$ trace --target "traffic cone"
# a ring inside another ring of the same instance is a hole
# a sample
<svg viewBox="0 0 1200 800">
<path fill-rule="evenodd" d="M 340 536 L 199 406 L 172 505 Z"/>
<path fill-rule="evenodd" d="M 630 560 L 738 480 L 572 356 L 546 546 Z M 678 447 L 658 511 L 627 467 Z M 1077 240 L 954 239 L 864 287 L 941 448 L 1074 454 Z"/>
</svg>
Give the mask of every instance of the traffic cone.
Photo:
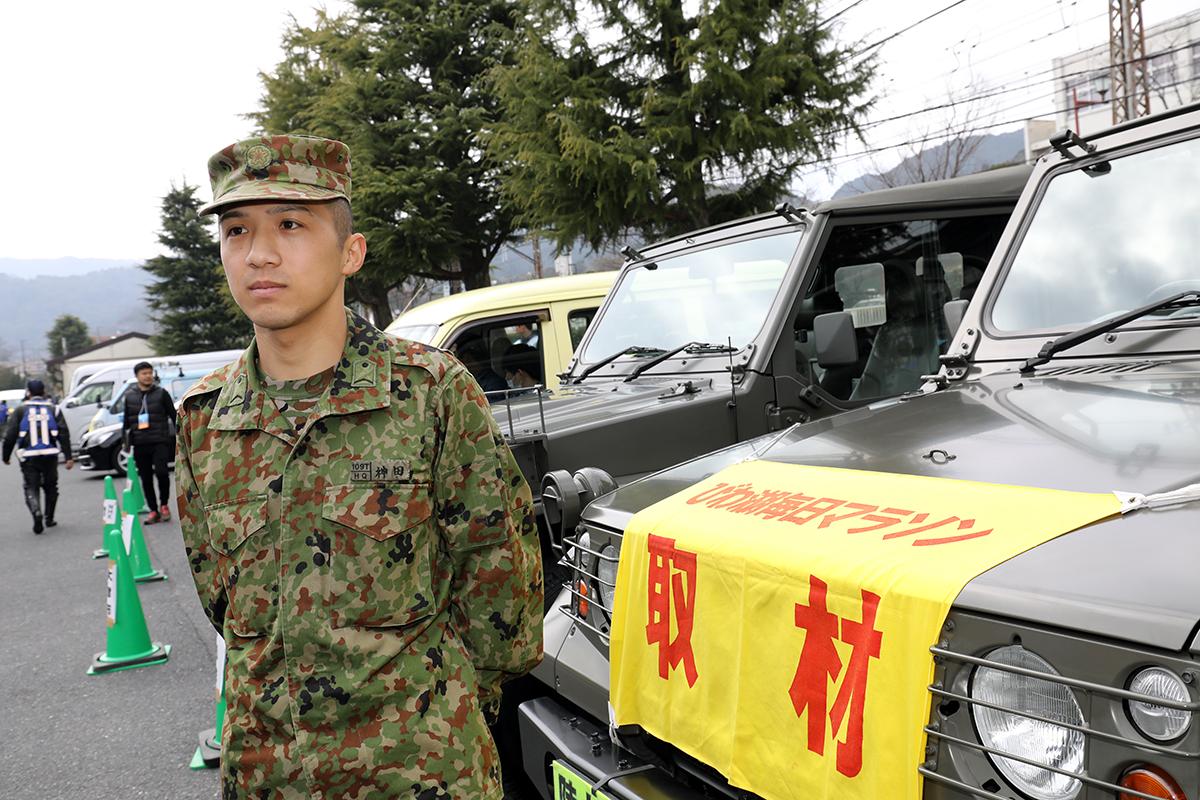
<svg viewBox="0 0 1200 800">
<path fill-rule="evenodd" d="M 111 555 L 108 563 L 107 584 L 108 589 L 106 650 L 96 655 L 88 672 L 89 676 L 162 663 L 168 659 L 172 647 L 151 640 L 149 635 L 129 560 L 124 548 L 120 528 L 109 529 L 106 548 Z"/>
<path fill-rule="evenodd" d="M 129 546 L 127 551 L 133 572 L 133 579 L 137 582 L 150 582 L 168 579 L 165 571 L 157 570 L 153 567 L 143 535 L 141 521 L 137 513 L 133 512 L 124 515 L 121 532 L 125 543 Z M 136 499 L 131 490 L 126 490 L 123 495 L 123 507 L 127 509 L 136 508 Z"/>
<path fill-rule="evenodd" d="M 105 488 L 103 507 L 103 523 L 101 548 L 94 551 L 92 558 L 97 559 L 103 558 L 109 555 L 105 545 L 108 540 L 109 528 L 120 530 L 120 513 L 118 507 L 114 481 L 111 476 L 106 476 L 104 484 Z"/>
<path fill-rule="evenodd" d="M 124 505 L 124 512 L 134 514 L 143 513 L 147 513 L 151 511 L 148 507 L 144 496 L 136 464 L 131 454 L 128 460 L 127 472 L 128 484 L 126 491 L 132 491 L 135 505 Z"/>
<path fill-rule="evenodd" d="M 215 727 L 201 731 L 199 735 L 199 745 L 190 762 L 190 769 L 197 770 L 215 768 L 219 766 L 221 750 L 221 733 L 223 728 L 226 706 L 224 694 L 225 646 L 223 638 L 219 633 L 217 637 L 218 645 L 216 693 Z"/>
</svg>

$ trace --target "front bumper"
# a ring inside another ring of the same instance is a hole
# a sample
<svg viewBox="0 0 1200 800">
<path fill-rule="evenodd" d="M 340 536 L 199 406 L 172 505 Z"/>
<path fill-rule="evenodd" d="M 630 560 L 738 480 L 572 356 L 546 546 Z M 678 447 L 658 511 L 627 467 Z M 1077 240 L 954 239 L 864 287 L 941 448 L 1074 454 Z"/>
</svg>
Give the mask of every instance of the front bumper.
<svg viewBox="0 0 1200 800">
<path fill-rule="evenodd" d="M 560 760 L 591 783 L 594 790 L 619 800 L 704 800 L 705 796 L 682 785 L 664 771 L 613 745 L 606 730 L 585 716 L 579 715 L 549 698 L 538 698 L 523 703 L 518 709 L 521 749 L 525 774 L 538 790 L 543 800 L 551 800 L 550 765 L 553 760 Z"/>
<path fill-rule="evenodd" d="M 115 459 L 119 448 L 119 441 L 117 445 L 103 446 L 95 446 L 82 449 L 78 453 L 77 460 L 81 469 L 106 471 L 115 469 L 116 465 Z"/>
</svg>

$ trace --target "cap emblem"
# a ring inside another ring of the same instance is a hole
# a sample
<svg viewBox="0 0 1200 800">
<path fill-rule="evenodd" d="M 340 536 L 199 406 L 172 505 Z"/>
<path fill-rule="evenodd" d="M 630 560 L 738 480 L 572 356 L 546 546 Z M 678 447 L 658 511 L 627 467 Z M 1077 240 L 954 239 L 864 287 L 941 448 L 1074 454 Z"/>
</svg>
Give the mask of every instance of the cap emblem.
<svg viewBox="0 0 1200 800">
<path fill-rule="evenodd" d="M 246 155 L 246 163 L 248 168 L 252 170 L 262 170 L 268 167 L 274 159 L 274 155 L 270 147 L 263 145 L 254 145 L 247 150 Z"/>
</svg>

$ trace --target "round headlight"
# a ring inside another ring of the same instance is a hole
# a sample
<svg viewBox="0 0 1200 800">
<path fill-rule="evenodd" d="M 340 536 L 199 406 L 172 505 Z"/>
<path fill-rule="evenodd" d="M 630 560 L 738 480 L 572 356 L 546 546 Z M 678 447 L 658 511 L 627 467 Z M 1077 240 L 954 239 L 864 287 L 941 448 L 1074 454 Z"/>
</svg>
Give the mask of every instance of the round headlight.
<svg viewBox="0 0 1200 800">
<path fill-rule="evenodd" d="M 615 591 L 615 583 L 617 571 L 619 549 L 610 542 L 602 547 L 600 551 L 602 556 L 599 560 L 597 576 L 600 578 L 598 587 L 601 603 L 606 609 L 612 610 Z"/>
<path fill-rule="evenodd" d="M 1081 726 L 1085 723 L 1081 709 L 1069 688 L 1061 684 L 988 667 L 978 667 L 972 678 L 970 695 L 974 699 L 1042 718 L 1038 719 L 972 704 L 972 715 L 982 742 L 987 747 L 1072 773 L 1082 773 L 1084 760 L 1084 734 L 1053 723 L 1058 722 Z M 1038 800 L 1069 800 L 1079 794 L 1083 784 L 1079 779 L 1023 762 L 989 753 L 988 757 L 999 772 L 1018 790 Z M 990 661 L 1053 675 L 1058 674 L 1048 662 L 1020 645 L 1011 645 L 994 650 L 986 656 Z"/>
<path fill-rule="evenodd" d="M 1191 717 L 1189 712 L 1143 702 L 1129 701 L 1127 705 L 1131 719 L 1142 734 L 1156 741 L 1169 741 L 1183 736 L 1189 728 Z M 1142 669 L 1135 674 L 1129 685 L 1130 691 L 1180 703 L 1187 703 L 1190 699 L 1187 688 L 1180 677 L 1165 668 L 1154 666 Z"/>
</svg>

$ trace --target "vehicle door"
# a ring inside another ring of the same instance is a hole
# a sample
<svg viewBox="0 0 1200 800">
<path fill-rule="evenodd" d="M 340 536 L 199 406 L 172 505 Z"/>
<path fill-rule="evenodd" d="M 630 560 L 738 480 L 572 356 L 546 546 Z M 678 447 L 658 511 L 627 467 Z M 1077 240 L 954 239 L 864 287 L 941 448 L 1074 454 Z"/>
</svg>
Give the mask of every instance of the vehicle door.
<svg viewBox="0 0 1200 800">
<path fill-rule="evenodd" d="M 923 376 L 935 374 L 953 336 L 953 306 L 948 320 L 947 303 L 971 300 L 1012 210 L 1007 207 L 983 209 L 849 217 L 831 217 L 825 226 L 808 274 L 804 276 L 771 362 L 776 379 L 778 411 L 772 427 L 781 427 L 916 390 L 923 382 Z M 833 343 L 835 347 L 818 352 L 818 342 Z"/>
<path fill-rule="evenodd" d="M 597 314 L 605 297 L 593 297 L 551 302 L 549 327 L 553 329 L 554 346 L 552 351 L 548 345 L 544 355 L 546 372 L 557 386 L 557 375 L 566 370 L 574 352 L 581 342 L 586 331 Z"/>
</svg>

